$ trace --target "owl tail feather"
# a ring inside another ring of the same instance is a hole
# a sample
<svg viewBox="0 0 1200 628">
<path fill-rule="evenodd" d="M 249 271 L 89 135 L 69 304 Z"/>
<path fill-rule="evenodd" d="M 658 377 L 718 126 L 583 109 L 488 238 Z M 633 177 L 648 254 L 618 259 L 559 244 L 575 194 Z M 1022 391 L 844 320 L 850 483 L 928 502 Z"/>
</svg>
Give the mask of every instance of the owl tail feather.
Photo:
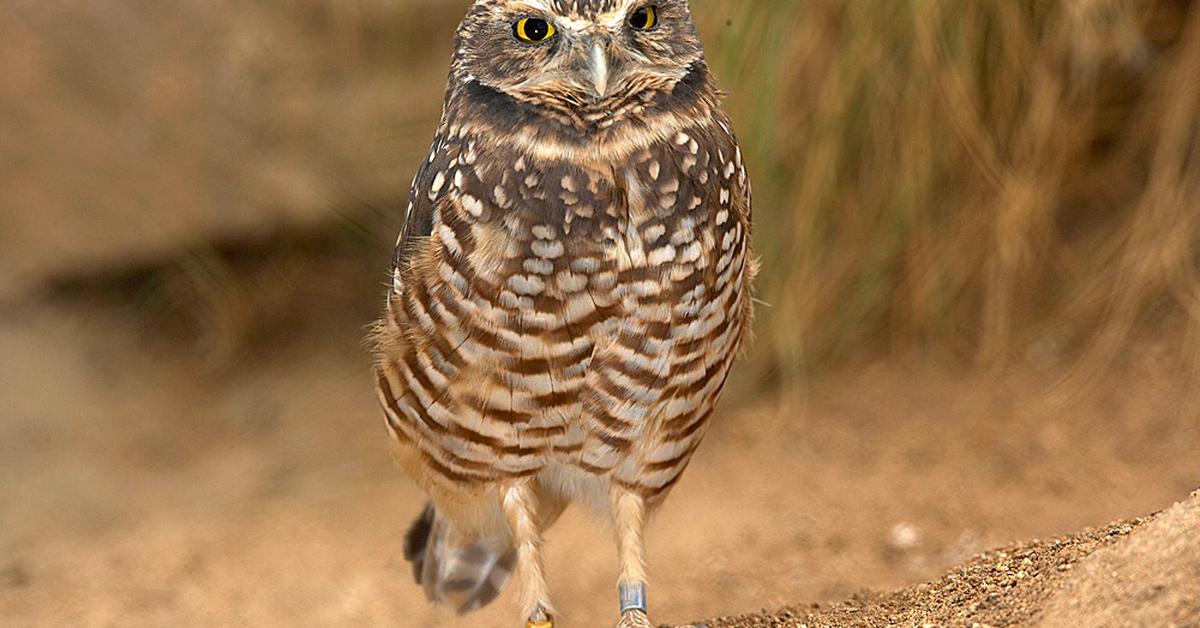
<svg viewBox="0 0 1200 628">
<path fill-rule="evenodd" d="M 501 592 L 512 574 L 515 562 L 515 550 L 511 545 L 500 547 L 497 543 L 458 538 L 453 533 L 450 522 L 439 516 L 430 503 L 407 531 L 403 556 L 411 563 L 416 582 L 421 585 L 432 602 L 449 606 L 464 614 L 480 609 L 492 602 Z"/>
</svg>

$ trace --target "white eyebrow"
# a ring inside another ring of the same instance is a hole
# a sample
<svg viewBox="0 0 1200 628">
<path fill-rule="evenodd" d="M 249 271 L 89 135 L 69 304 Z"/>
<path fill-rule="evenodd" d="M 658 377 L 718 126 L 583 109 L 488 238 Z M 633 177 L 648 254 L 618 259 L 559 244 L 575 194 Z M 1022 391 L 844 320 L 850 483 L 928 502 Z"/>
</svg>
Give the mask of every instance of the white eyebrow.
<svg viewBox="0 0 1200 628">
<path fill-rule="evenodd" d="M 617 11 L 598 15 L 595 20 L 586 20 L 567 17 L 560 17 L 556 18 L 556 24 L 569 30 L 576 31 L 585 31 L 597 25 L 610 28 L 615 28 L 621 26 L 624 22 L 624 13 Z"/>
<path fill-rule="evenodd" d="M 593 20 L 585 20 L 562 16 L 556 17 L 555 22 L 558 26 L 574 31 L 583 31 L 597 25 L 613 28 L 618 27 L 624 23 L 626 11 L 639 0 L 623 0 L 617 8 L 612 11 L 600 14 Z M 540 11 L 549 14 L 553 14 L 552 7 L 544 0 L 520 0 L 518 4 L 523 5 L 532 10 Z"/>
<path fill-rule="evenodd" d="M 541 11 L 547 13 L 552 13 L 551 7 L 542 0 L 523 0 L 519 3 L 531 9 Z"/>
</svg>

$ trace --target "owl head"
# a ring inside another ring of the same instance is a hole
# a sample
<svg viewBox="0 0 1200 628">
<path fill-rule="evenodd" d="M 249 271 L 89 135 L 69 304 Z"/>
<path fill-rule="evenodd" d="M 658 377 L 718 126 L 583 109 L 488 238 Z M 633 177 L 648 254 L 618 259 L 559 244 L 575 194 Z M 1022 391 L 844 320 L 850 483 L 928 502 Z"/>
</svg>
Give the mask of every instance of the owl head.
<svg viewBox="0 0 1200 628">
<path fill-rule="evenodd" d="M 631 99 L 648 90 L 668 91 L 703 60 L 703 51 L 691 16 L 688 0 L 475 0 L 459 31 L 455 67 L 458 81 L 474 82 L 523 102 L 546 105 L 555 109 L 572 108 L 620 107 L 620 101 Z"/>
</svg>

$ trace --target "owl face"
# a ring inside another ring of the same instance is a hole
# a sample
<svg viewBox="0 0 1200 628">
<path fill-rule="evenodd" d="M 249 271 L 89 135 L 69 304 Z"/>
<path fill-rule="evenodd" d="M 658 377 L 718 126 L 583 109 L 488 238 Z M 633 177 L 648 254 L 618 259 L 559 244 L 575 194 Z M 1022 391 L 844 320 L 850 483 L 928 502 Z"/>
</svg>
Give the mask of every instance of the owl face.
<svg viewBox="0 0 1200 628">
<path fill-rule="evenodd" d="M 474 81 L 527 103 L 542 104 L 555 109 L 614 106 L 647 90 L 670 90 L 703 55 L 687 0 L 477 0 L 470 10 L 459 32 L 457 67 L 461 81 Z"/>
</svg>

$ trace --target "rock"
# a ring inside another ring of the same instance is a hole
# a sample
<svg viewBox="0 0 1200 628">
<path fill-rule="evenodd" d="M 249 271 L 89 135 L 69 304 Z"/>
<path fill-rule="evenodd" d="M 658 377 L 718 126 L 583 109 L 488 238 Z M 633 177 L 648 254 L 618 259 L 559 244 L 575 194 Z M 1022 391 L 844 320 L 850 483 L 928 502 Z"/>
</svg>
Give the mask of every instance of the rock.
<svg viewBox="0 0 1200 628">
<path fill-rule="evenodd" d="M 1200 620 L 1200 498 L 1194 497 L 1188 501 L 1177 505 L 1129 534 L 1123 542 L 1098 551 L 1076 564 L 1060 590 L 1047 604 L 1040 624 L 1048 628 L 1067 625 L 1108 626 L 1150 626 L 1193 625 Z"/>
<path fill-rule="evenodd" d="M 20 2 L 0 10 L 4 53 L 0 60 L 0 208 L 0 301 L 13 301 L 49 280 L 103 275 L 175 258 L 181 250 L 211 242 L 262 238 L 282 230 L 313 228 L 355 209 L 401 207 L 412 172 L 431 139 L 441 101 L 427 96 L 441 92 L 449 62 L 449 37 L 400 55 L 412 37 L 386 26 L 397 23 L 441 33 L 450 32 L 462 9 L 453 2 L 442 8 L 391 0 L 369 3 L 296 3 L 185 0 L 120 8 L 109 3 Z"/>
</svg>

